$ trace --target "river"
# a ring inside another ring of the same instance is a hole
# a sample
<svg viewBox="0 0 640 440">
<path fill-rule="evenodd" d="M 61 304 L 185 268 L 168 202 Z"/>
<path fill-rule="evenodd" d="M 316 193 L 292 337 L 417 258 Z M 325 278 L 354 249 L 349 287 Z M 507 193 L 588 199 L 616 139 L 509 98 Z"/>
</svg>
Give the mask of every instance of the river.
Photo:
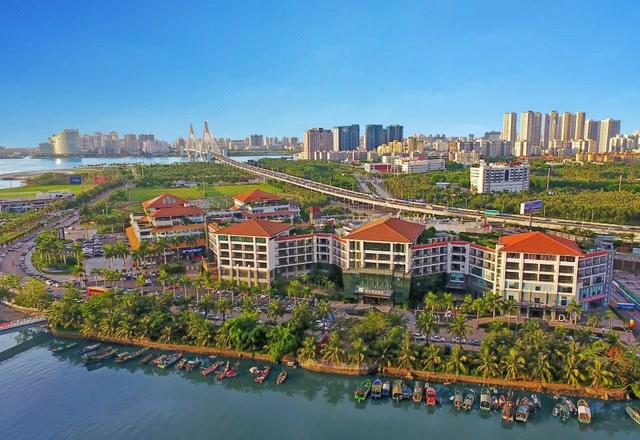
<svg viewBox="0 0 640 440">
<path fill-rule="evenodd" d="M 453 390 L 449 387 L 437 386 L 439 395 L 446 398 L 444 404 L 434 409 L 408 402 L 381 401 L 356 404 L 351 397 L 359 379 L 313 373 L 298 369 L 290 371 L 289 379 L 284 385 L 276 386 L 274 373 L 264 385 L 255 384 L 247 370 L 253 363 L 243 360 L 238 377 L 219 383 L 212 376 L 205 378 L 196 373 L 179 372 L 138 365 L 135 361 L 119 366 L 112 359 L 87 367 L 80 362 L 79 348 L 57 353 L 51 353 L 52 338 L 0 363 L 0 387 L 3 403 L 0 412 L 0 430 L 2 439 L 162 439 L 203 438 L 234 439 L 390 439 L 399 438 L 418 439 L 521 440 L 564 439 L 638 439 L 640 428 L 625 415 L 624 403 L 592 401 L 594 417 L 592 425 L 580 425 L 575 418 L 564 424 L 550 415 L 554 400 L 543 396 L 543 410 L 530 416 L 528 425 L 502 423 L 499 414 L 480 415 L 477 402 L 472 413 L 457 413 L 447 398 Z M 0 335 L 0 350 L 6 350 L 28 334 L 24 331 Z"/>
<path fill-rule="evenodd" d="M 38 158 L 0 159 L 0 178 L 4 175 L 18 173 L 31 173 L 70 169 L 71 168 L 90 166 L 120 164 L 142 163 L 151 165 L 154 164 L 169 164 L 183 161 L 185 158 L 174 156 L 169 156 L 165 157 L 94 157 L 72 158 Z M 271 158 L 291 158 L 291 155 L 283 154 L 282 156 L 274 155 L 242 155 L 233 157 L 236 161 L 246 162 L 250 160 L 257 160 L 268 157 Z M 19 180 L 4 179 L 0 179 L 0 188 L 20 187 L 24 183 Z"/>
</svg>

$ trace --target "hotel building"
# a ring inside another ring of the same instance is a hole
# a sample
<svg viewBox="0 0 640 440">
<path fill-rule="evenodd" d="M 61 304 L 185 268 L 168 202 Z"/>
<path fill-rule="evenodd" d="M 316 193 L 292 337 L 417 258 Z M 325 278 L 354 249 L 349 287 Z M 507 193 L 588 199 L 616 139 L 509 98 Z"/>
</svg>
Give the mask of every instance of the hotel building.
<svg viewBox="0 0 640 440">
<path fill-rule="evenodd" d="M 518 306 L 521 314 L 555 319 L 561 315 L 566 319 L 565 308 L 572 299 L 587 307 L 607 304 L 611 284 L 613 256 L 606 251 L 584 252 L 573 241 L 542 232 L 532 232 L 501 237 L 494 248 L 446 237 L 432 237 L 424 233 L 424 225 L 395 218 L 383 218 L 366 224 L 343 236 L 323 233 L 296 235 L 290 225 L 256 219 L 223 227 L 213 224 L 208 225 L 208 244 L 213 261 L 209 269 L 217 271 L 219 279 L 266 285 L 282 279 L 291 279 L 306 273 L 329 271 L 340 276 L 344 294 L 368 303 L 406 303 L 412 294 L 419 297 L 431 287 L 480 295 L 493 291 L 505 300 L 512 299 Z"/>
</svg>

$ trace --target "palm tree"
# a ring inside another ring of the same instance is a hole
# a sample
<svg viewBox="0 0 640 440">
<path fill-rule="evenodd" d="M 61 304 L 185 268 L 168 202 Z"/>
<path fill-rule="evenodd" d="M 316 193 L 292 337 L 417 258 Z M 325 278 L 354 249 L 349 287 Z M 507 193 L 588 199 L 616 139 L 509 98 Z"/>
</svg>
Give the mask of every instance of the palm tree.
<svg viewBox="0 0 640 440">
<path fill-rule="evenodd" d="M 324 334 L 326 327 L 326 321 L 327 317 L 331 312 L 331 306 L 328 300 L 320 300 L 316 306 L 317 317 L 322 320 L 322 330 Z"/>
<path fill-rule="evenodd" d="M 562 369 L 562 378 L 567 384 L 576 386 L 586 379 L 580 368 L 583 361 L 582 348 L 576 341 L 570 341 L 566 349 L 558 353 L 564 361 Z"/>
<path fill-rule="evenodd" d="M 609 324 L 609 329 L 613 328 L 612 327 L 612 322 L 615 316 L 613 312 L 609 307 L 604 313 L 604 318 L 608 320 Z"/>
<path fill-rule="evenodd" d="M 304 339 L 301 347 L 298 351 L 298 356 L 302 361 L 308 360 L 315 361 L 317 354 L 317 347 L 314 338 L 309 336 Z"/>
<path fill-rule="evenodd" d="M 423 301 L 425 309 L 430 310 L 433 314 L 438 306 L 438 299 L 437 295 L 433 292 L 429 291 L 425 296 Z"/>
<path fill-rule="evenodd" d="M 167 263 L 167 257 L 166 253 L 171 247 L 169 240 L 165 237 L 161 237 L 157 238 L 153 245 L 155 253 L 158 253 L 162 255 L 164 264 L 166 265 Z"/>
<path fill-rule="evenodd" d="M 457 315 L 449 324 L 449 332 L 454 336 L 458 338 L 458 343 L 462 345 L 462 339 L 466 339 L 466 338 L 470 332 L 470 328 L 468 324 L 464 315 Z"/>
<path fill-rule="evenodd" d="M 228 298 L 224 297 L 220 297 L 219 299 L 215 301 L 215 309 L 219 311 L 221 313 L 223 324 L 226 320 L 226 313 L 232 306 L 231 302 Z"/>
<path fill-rule="evenodd" d="M 136 288 L 137 286 L 139 290 L 141 295 L 143 294 L 143 289 L 146 284 L 146 280 L 144 276 L 145 275 L 139 275 L 135 280 Z"/>
<path fill-rule="evenodd" d="M 602 386 L 606 387 L 610 386 L 613 382 L 615 375 L 609 369 L 608 363 L 603 362 L 601 358 L 595 358 L 591 364 L 587 368 L 587 373 L 591 380 L 591 387 L 598 388 Z"/>
<path fill-rule="evenodd" d="M 441 352 L 441 348 L 434 344 L 430 344 L 425 347 L 423 363 L 424 368 L 430 371 L 437 371 L 437 370 L 442 362 Z"/>
<path fill-rule="evenodd" d="M 571 302 L 567 305 L 566 309 L 567 313 L 569 313 L 573 320 L 574 328 L 574 333 L 575 335 L 575 330 L 577 326 L 577 321 L 579 320 L 582 313 L 582 308 L 579 303 L 578 304 L 575 300 L 571 300 Z"/>
<path fill-rule="evenodd" d="M 488 309 L 492 310 L 492 317 L 495 321 L 496 316 L 496 312 L 500 307 L 502 300 L 497 294 L 493 292 L 490 292 L 486 294 L 484 299 Z"/>
<path fill-rule="evenodd" d="M 536 379 L 540 380 L 541 382 L 546 383 L 551 382 L 553 377 L 553 373 L 551 364 L 549 360 L 549 354 L 542 351 L 536 352 L 533 362 L 531 366 L 531 376 Z"/>
<path fill-rule="evenodd" d="M 508 327 L 509 329 L 513 310 L 515 308 L 516 302 L 513 298 L 509 298 L 509 299 L 503 301 L 502 306 L 503 315 L 507 314 Z"/>
<path fill-rule="evenodd" d="M 86 273 L 83 266 L 80 262 L 79 264 L 77 264 L 71 268 L 71 273 L 74 277 L 76 281 L 82 276 Z"/>
<path fill-rule="evenodd" d="M 467 364 L 468 358 L 464 353 L 460 345 L 455 345 L 452 349 L 448 359 L 445 363 L 445 371 L 452 374 L 458 375 L 467 373 Z"/>
<path fill-rule="evenodd" d="M 599 321 L 599 319 L 597 315 L 593 314 L 590 314 L 587 320 L 587 326 L 591 328 L 592 332 L 594 330 L 597 325 L 598 327 Z"/>
<path fill-rule="evenodd" d="M 357 366 L 355 367 L 360 367 L 364 360 L 367 350 L 367 348 L 362 338 L 356 338 L 352 343 L 348 355 L 348 359 L 351 364 Z"/>
<path fill-rule="evenodd" d="M 98 284 L 98 276 L 101 275 L 101 269 L 96 267 L 95 267 L 90 270 L 90 274 L 93 276 L 94 276 L 96 287 Z"/>
<path fill-rule="evenodd" d="M 478 357 L 478 365 L 476 368 L 475 372 L 483 378 L 485 379 L 490 377 L 494 377 L 498 375 L 500 370 L 498 362 L 497 357 L 491 350 L 488 346 L 483 346 Z"/>
<path fill-rule="evenodd" d="M 406 331 L 401 342 L 397 359 L 398 363 L 398 368 L 405 369 L 410 369 L 414 367 L 416 361 L 415 348 L 412 337 L 411 333 Z"/>
<path fill-rule="evenodd" d="M 300 295 L 301 295 L 302 286 L 298 280 L 292 280 L 287 286 L 287 295 L 292 298 L 294 298 L 294 303 L 297 304 L 297 300 Z"/>
<path fill-rule="evenodd" d="M 453 295 L 449 292 L 445 292 L 442 296 L 440 300 L 441 307 L 445 310 L 450 310 L 454 308 L 455 302 Z"/>
<path fill-rule="evenodd" d="M 321 351 L 322 359 L 331 363 L 340 363 L 344 355 L 344 351 L 341 346 L 340 338 L 338 333 L 334 331 L 329 338 L 329 339 L 322 349 Z"/>
<path fill-rule="evenodd" d="M 105 257 L 109 263 L 109 269 L 113 269 L 113 261 L 116 255 L 114 246 L 110 244 L 105 244 L 103 247 L 104 258 Z"/>
<path fill-rule="evenodd" d="M 516 347 L 511 347 L 504 358 L 502 360 L 502 367 L 504 374 L 506 380 L 514 380 L 519 378 L 522 374 L 524 370 L 525 366 L 525 360 Z"/>
<path fill-rule="evenodd" d="M 280 301 L 273 299 L 268 302 L 267 306 L 266 315 L 269 319 L 274 321 L 277 323 L 278 318 L 282 317 L 284 313 L 284 309 Z"/>
<path fill-rule="evenodd" d="M 472 303 L 470 307 L 471 311 L 475 312 L 476 316 L 476 326 L 479 326 L 479 320 L 480 316 L 486 308 L 486 304 L 482 297 L 480 297 L 475 299 Z"/>
<path fill-rule="evenodd" d="M 438 328 L 438 323 L 437 319 L 433 313 L 424 311 L 418 315 L 416 322 L 416 326 L 426 337 L 429 342 L 431 333 L 437 333 Z"/>
</svg>

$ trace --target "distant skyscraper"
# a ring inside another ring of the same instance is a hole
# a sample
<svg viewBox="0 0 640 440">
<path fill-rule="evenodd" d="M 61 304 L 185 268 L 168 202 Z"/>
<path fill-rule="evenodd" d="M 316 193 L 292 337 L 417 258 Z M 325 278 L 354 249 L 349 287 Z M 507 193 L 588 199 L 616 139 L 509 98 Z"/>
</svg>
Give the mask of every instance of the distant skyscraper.
<svg viewBox="0 0 640 440">
<path fill-rule="evenodd" d="M 264 135 L 255 134 L 251 134 L 249 137 L 249 147 L 261 147 L 265 146 Z"/>
<path fill-rule="evenodd" d="M 600 121 L 599 137 L 598 146 L 598 153 L 604 153 L 609 152 L 609 140 L 620 133 L 620 129 L 621 121 L 608 118 Z"/>
<path fill-rule="evenodd" d="M 331 130 L 320 128 L 314 128 L 304 132 L 303 150 L 302 153 L 303 158 L 311 160 L 315 159 L 315 153 L 322 152 L 328 152 L 333 150 L 333 135 Z"/>
<path fill-rule="evenodd" d="M 333 128 L 333 149 L 336 151 L 348 151 L 357 149 L 359 144 L 360 132 L 358 124 L 353 124 L 349 126 L 338 126 Z"/>
<path fill-rule="evenodd" d="M 370 151 L 375 149 L 379 146 L 385 143 L 386 139 L 384 128 L 381 124 L 367 124 L 365 130 L 365 148 Z"/>
<path fill-rule="evenodd" d="M 565 111 L 562 115 L 561 119 L 560 140 L 563 147 L 566 147 L 571 139 L 575 131 L 575 123 L 574 114 Z"/>
<path fill-rule="evenodd" d="M 401 142 L 404 140 L 403 135 L 403 125 L 388 125 L 386 128 L 386 133 L 385 142 L 389 142 L 396 141 Z"/>
<path fill-rule="evenodd" d="M 584 139 L 592 140 L 597 142 L 599 139 L 600 121 L 589 119 L 585 120 Z"/>
<path fill-rule="evenodd" d="M 124 141 L 123 145 L 126 152 L 129 153 L 137 153 L 138 151 L 137 137 L 136 134 L 125 134 L 124 137 Z"/>
<path fill-rule="evenodd" d="M 530 111 L 520 113 L 521 115 L 520 128 L 518 138 L 519 141 L 527 141 L 528 147 L 536 147 L 540 146 L 542 122 L 542 118 L 541 113 Z"/>
<path fill-rule="evenodd" d="M 56 135 L 52 135 L 49 139 L 49 142 L 52 146 L 54 156 L 78 156 L 80 152 L 79 130 L 75 129 L 65 129 Z"/>
<path fill-rule="evenodd" d="M 504 114 L 503 121 L 503 126 L 501 135 L 501 139 L 504 140 L 509 141 L 511 144 L 513 146 L 517 138 L 517 133 L 516 129 L 517 125 L 517 116 L 515 112 L 508 112 Z"/>
<path fill-rule="evenodd" d="M 552 145 L 554 141 L 558 139 L 558 131 L 559 119 L 557 111 L 551 111 L 545 115 L 544 124 L 543 147 L 548 148 Z"/>
<path fill-rule="evenodd" d="M 584 139 L 585 122 L 586 114 L 585 112 L 577 112 L 575 115 L 575 125 L 572 139 Z"/>
</svg>

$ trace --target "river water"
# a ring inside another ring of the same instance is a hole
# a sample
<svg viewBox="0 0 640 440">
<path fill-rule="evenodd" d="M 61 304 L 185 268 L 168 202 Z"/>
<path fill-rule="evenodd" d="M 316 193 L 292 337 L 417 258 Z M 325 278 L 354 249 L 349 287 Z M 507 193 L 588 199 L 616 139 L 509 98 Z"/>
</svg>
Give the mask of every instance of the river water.
<svg viewBox="0 0 640 440">
<path fill-rule="evenodd" d="M 543 396 L 543 409 L 530 417 L 528 424 L 503 424 L 498 413 L 488 415 L 480 414 L 477 401 L 472 413 L 457 413 L 448 399 L 453 389 L 442 386 L 437 387 L 439 396 L 446 398 L 444 404 L 434 409 L 408 402 L 381 401 L 356 404 L 351 397 L 359 379 L 313 373 L 298 369 L 290 371 L 289 379 L 284 385 L 276 386 L 274 373 L 264 385 L 255 384 L 248 370 L 252 363 L 243 360 L 238 377 L 217 383 L 213 376 L 204 378 L 195 372 L 189 373 L 138 365 L 135 361 L 119 366 L 112 359 L 87 367 L 80 362 L 79 347 L 59 353 L 50 352 L 54 339 L 49 339 L 0 363 L 0 386 L 2 402 L 0 412 L 0 438 L 5 439 L 222 439 L 387 439 L 469 439 L 473 440 L 640 439 L 640 428 L 627 417 L 622 403 L 592 401 L 594 417 L 591 425 L 580 425 L 575 418 L 564 424 L 551 416 L 553 399 Z M 0 335 L 0 351 L 16 345 L 25 336 L 25 331 Z"/>
<path fill-rule="evenodd" d="M 151 165 L 154 164 L 169 164 L 184 161 L 183 157 L 170 157 L 96 157 L 74 158 L 33 158 L 9 159 L 0 159 L 0 177 L 6 174 L 40 172 L 70 169 L 71 168 L 104 165 L 142 163 Z M 248 155 L 232 156 L 235 160 L 243 162 L 251 160 L 258 160 L 266 157 L 275 158 L 279 157 L 290 158 L 293 156 L 284 154 L 282 156 L 274 155 Z M 19 180 L 4 179 L 0 179 L 0 188 L 9 188 L 22 186 L 23 182 Z"/>
</svg>

